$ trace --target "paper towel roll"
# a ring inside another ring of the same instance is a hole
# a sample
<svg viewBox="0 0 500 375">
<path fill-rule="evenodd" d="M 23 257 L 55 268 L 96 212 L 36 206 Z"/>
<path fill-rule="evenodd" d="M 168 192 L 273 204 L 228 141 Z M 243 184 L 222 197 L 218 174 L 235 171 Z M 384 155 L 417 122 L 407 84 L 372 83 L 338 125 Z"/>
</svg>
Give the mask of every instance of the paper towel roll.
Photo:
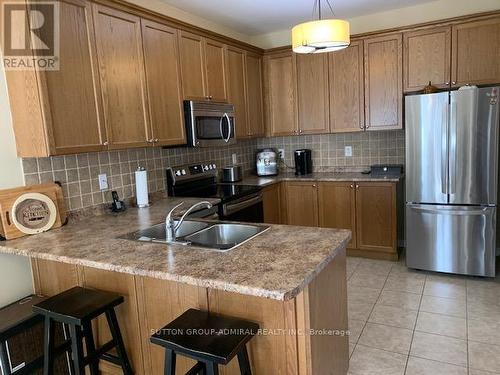
<svg viewBox="0 0 500 375">
<path fill-rule="evenodd" d="M 147 171 L 143 167 L 139 167 L 135 173 L 136 189 L 136 194 L 137 206 L 141 208 L 149 206 L 148 189 L 147 175 Z"/>
</svg>

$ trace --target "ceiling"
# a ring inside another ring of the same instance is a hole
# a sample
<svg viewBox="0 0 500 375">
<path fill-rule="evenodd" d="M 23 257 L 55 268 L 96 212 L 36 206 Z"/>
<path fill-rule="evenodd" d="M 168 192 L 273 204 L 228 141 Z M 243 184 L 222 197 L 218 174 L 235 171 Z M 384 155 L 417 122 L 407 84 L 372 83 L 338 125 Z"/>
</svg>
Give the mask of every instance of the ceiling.
<svg viewBox="0 0 500 375">
<path fill-rule="evenodd" d="M 289 28 L 298 22 L 311 20 L 314 0 L 161 0 L 166 3 L 177 8 L 222 25 L 243 34 L 250 35 L 258 35 Z M 337 18 L 348 18 L 430 2 L 435 0 L 329 0 Z M 322 0 L 322 6 L 324 17 L 332 18 L 326 0 Z"/>
</svg>

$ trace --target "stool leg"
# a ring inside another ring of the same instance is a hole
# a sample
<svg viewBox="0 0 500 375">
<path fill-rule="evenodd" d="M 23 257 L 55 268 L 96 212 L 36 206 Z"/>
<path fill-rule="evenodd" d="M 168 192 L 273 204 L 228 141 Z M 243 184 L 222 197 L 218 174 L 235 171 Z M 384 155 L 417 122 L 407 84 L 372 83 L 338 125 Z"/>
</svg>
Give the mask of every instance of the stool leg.
<svg viewBox="0 0 500 375">
<path fill-rule="evenodd" d="M 69 375 L 75 375 L 74 370 L 72 363 L 72 356 L 71 358 L 72 352 L 70 347 L 65 354 L 66 358 L 66 362 L 68 365 L 68 371 Z M 71 335 L 69 327 L 69 325 L 65 323 L 62 323 L 62 325 L 64 336 L 64 340 L 71 340 Z"/>
<path fill-rule="evenodd" d="M 0 344 L 0 373 L 3 373 L 3 375 L 11 375 L 9 359 L 7 351 L 6 342 L 7 341 L 1 341 Z"/>
<path fill-rule="evenodd" d="M 241 375 L 251 375 L 251 369 L 247 350 L 246 345 L 237 353 L 240 370 Z"/>
<path fill-rule="evenodd" d="M 82 363 L 83 365 L 83 355 L 82 338 L 81 327 L 70 324 L 70 333 L 72 345 L 72 354 L 74 373 L 76 375 L 83 375 L 84 373 Z"/>
<path fill-rule="evenodd" d="M 117 346 L 116 346 L 118 357 L 120 358 L 122 369 L 125 375 L 133 375 L 133 372 L 125 349 L 122 337 L 114 309 L 111 309 L 105 312 L 106 316 L 111 333 L 114 341 Z"/>
<path fill-rule="evenodd" d="M 46 316 L 44 324 L 44 364 L 43 375 L 52 375 L 54 367 L 54 340 L 55 328 L 54 324 L 52 320 L 49 316 Z"/>
<path fill-rule="evenodd" d="M 218 375 L 219 373 L 218 364 L 214 362 L 206 362 L 206 371 L 207 375 Z"/>
<path fill-rule="evenodd" d="M 91 356 L 94 359 L 89 363 L 90 371 L 90 375 L 98 375 L 98 369 L 99 359 L 95 356 L 96 350 L 91 324 L 90 322 L 85 322 L 83 325 L 83 332 L 85 339 L 87 353 L 87 357 Z"/>
<path fill-rule="evenodd" d="M 175 375 L 176 369 L 176 353 L 171 349 L 166 349 L 165 354 L 165 360 L 164 375 Z"/>
</svg>

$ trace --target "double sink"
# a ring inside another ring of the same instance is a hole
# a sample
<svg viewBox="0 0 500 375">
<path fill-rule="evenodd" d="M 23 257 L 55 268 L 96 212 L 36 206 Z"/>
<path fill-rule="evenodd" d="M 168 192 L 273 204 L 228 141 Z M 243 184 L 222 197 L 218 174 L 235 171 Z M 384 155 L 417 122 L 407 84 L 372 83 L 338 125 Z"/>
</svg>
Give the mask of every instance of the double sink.
<svg viewBox="0 0 500 375">
<path fill-rule="evenodd" d="M 193 220 L 185 220 L 178 229 L 176 235 L 176 240 L 172 242 L 166 241 L 166 231 L 164 222 L 145 229 L 130 233 L 122 237 L 128 239 L 143 242 L 154 242 L 158 243 L 188 245 L 205 248 L 217 251 L 226 251 L 231 250 L 245 242 L 253 238 L 267 230 L 269 226 L 253 224 L 224 223 L 220 222 L 215 223 Z"/>
</svg>

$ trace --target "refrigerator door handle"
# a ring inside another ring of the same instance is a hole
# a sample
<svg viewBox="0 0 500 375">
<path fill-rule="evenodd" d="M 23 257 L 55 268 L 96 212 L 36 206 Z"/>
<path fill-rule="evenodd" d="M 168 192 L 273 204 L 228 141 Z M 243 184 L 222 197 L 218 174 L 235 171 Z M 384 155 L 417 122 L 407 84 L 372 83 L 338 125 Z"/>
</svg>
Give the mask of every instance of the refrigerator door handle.
<svg viewBox="0 0 500 375">
<path fill-rule="evenodd" d="M 466 216 L 473 215 L 481 215 L 486 213 L 492 207 L 484 207 L 466 210 L 460 209 L 452 210 L 454 209 L 433 208 L 427 206 L 425 207 L 413 205 L 408 205 L 409 208 L 415 211 L 419 212 L 432 214 L 436 213 L 442 215 Z"/>
<path fill-rule="evenodd" d="M 443 106 L 443 130 L 441 138 L 441 192 L 444 194 L 448 194 L 448 132 L 448 106 Z"/>
<path fill-rule="evenodd" d="M 448 194 L 454 194 L 456 186 L 456 177 L 457 155 L 457 105 L 456 101 L 452 97 L 451 104 L 451 119 L 449 127 L 450 138 L 449 141 L 449 183 Z"/>
</svg>

